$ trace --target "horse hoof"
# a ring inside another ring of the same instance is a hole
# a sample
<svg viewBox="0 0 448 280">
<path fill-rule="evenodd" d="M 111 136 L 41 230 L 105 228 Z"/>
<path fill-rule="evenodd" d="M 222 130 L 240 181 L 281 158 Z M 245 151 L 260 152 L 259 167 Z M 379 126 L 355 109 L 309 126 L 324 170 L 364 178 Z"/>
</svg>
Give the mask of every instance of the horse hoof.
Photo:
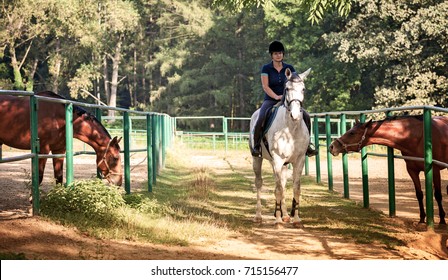
<svg viewBox="0 0 448 280">
<path fill-rule="evenodd" d="M 296 228 L 300 229 L 304 228 L 303 224 L 300 222 L 293 222 L 293 227 Z"/>
<path fill-rule="evenodd" d="M 258 223 L 261 224 L 262 222 L 262 218 L 260 217 L 255 217 L 253 220 L 254 223 Z"/>
<path fill-rule="evenodd" d="M 290 221 L 290 217 L 288 216 L 286 216 L 282 218 L 282 221 L 286 223 L 289 223 Z"/>
<path fill-rule="evenodd" d="M 284 224 L 279 222 L 277 222 L 274 224 L 274 228 L 277 229 L 284 229 Z"/>
<path fill-rule="evenodd" d="M 423 232 L 427 231 L 427 227 L 426 223 L 418 223 L 416 226 L 416 230 L 422 232 Z"/>
</svg>

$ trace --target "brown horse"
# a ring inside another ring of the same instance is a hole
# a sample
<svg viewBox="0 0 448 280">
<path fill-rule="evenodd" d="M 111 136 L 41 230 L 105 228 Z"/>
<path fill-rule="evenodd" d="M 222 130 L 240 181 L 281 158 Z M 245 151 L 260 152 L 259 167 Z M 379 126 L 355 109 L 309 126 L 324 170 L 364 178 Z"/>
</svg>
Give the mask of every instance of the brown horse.
<svg viewBox="0 0 448 280">
<path fill-rule="evenodd" d="M 74 137 L 90 145 L 95 151 L 97 156 L 96 161 L 98 169 L 104 177 L 111 183 L 117 185 L 122 185 L 122 171 L 120 155 L 120 148 L 118 144 L 121 139 L 112 138 L 108 132 L 100 122 L 93 116 L 78 106 L 73 106 L 74 111 L 73 116 L 73 131 Z M 0 149 L 3 143 L 16 149 L 30 149 L 30 113 L 29 98 L 6 95 L 0 95 Z M 40 146 L 40 154 L 60 154 L 64 154 L 66 150 L 65 124 L 65 105 L 63 104 L 40 100 L 38 106 L 38 134 Z M 62 183 L 63 177 L 63 158 L 53 158 L 54 174 L 57 183 Z M 47 159 L 42 157 L 39 161 L 39 185 L 43 179 L 44 170 Z M 39 96 L 62 99 L 64 98 L 50 91 L 46 91 L 35 94 Z"/>
<path fill-rule="evenodd" d="M 383 145 L 400 150 L 403 156 L 424 157 L 424 150 L 423 123 L 422 116 L 406 116 L 408 117 L 388 118 L 382 121 L 369 122 L 362 124 L 357 121 L 353 127 L 330 145 L 330 151 L 332 155 L 336 156 L 340 153 L 355 152 L 360 151 L 364 146 L 375 144 Z M 434 117 L 432 120 L 433 159 L 443 162 L 448 162 L 448 117 Z M 424 162 L 409 160 L 405 160 L 408 173 L 413 181 L 420 210 L 420 223 L 424 223 L 426 216 L 423 204 L 423 194 L 419 177 L 419 173 L 424 170 Z M 442 204 L 441 177 L 440 171 L 445 168 L 435 164 L 433 166 L 433 173 L 434 195 L 439 207 L 440 224 L 445 224 L 445 214 Z"/>
</svg>

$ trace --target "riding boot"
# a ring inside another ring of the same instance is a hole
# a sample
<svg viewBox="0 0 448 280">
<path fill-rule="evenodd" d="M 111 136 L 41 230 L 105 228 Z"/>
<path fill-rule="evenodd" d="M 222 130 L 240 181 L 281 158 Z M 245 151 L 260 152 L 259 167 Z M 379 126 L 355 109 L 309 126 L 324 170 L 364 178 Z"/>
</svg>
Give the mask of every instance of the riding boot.
<svg viewBox="0 0 448 280">
<path fill-rule="evenodd" d="M 258 119 L 254 129 L 253 147 L 251 147 L 251 152 L 252 156 L 257 157 L 261 157 L 261 142 L 262 128 L 262 124 L 263 120 Z"/>
<path fill-rule="evenodd" d="M 306 125 L 308 129 L 309 133 L 310 136 L 311 134 L 311 124 L 310 117 L 308 113 L 304 108 L 303 111 L 303 118 Z M 306 155 L 310 157 L 314 156 L 318 154 L 318 151 L 314 149 L 312 144 L 311 142 L 308 146 L 306 153 Z"/>
</svg>

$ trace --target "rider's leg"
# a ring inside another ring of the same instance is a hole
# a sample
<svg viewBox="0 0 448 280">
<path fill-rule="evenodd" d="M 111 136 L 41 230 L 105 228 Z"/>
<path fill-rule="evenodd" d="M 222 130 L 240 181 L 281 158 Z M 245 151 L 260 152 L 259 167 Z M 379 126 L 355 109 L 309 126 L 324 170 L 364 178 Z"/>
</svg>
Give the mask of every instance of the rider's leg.
<svg viewBox="0 0 448 280">
<path fill-rule="evenodd" d="M 309 133 L 310 137 L 311 135 L 311 122 L 309 114 L 304 108 L 303 110 L 303 118 L 306 125 L 308 129 Z M 310 145 L 308 146 L 306 154 L 311 157 L 312 156 L 316 155 L 319 153 L 314 149 L 312 147 L 310 142 Z"/>
<path fill-rule="evenodd" d="M 261 143 L 263 131 L 263 126 L 268 110 L 270 110 L 276 103 L 276 101 L 265 100 L 262 105 L 260 109 L 257 121 L 254 128 L 254 141 L 253 146 L 251 152 L 253 156 L 260 157 L 261 155 Z"/>
</svg>

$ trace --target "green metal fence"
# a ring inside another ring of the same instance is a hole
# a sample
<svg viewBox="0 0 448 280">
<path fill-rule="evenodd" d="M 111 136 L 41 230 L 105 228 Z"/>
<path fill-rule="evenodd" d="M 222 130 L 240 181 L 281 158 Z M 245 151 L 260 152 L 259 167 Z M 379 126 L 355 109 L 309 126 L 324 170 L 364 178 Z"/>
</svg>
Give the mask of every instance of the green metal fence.
<svg viewBox="0 0 448 280">
<path fill-rule="evenodd" d="M 329 147 L 333 139 L 332 135 L 337 136 L 345 133 L 347 125 L 346 117 L 349 115 L 359 117 L 361 122 L 365 122 L 367 114 L 373 114 L 384 113 L 388 116 L 394 111 L 403 111 L 422 110 L 424 118 L 424 158 L 410 157 L 395 155 L 393 148 L 387 148 L 387 154 L 383 154 L 367 152 L 366 146 L 361 151 L 362 182 L 363 186 L 363 206 L 367 208 L 369 204 L 368 167 L 367 160 L 369 156 L 374 156 L 387 157 L 388 161 L 389 216 L 396 216 L 395 195 L 394 158 L 411 160 L 424 161 L 425 165 L 425 183 L 426 203 L 427 225 L 433 228 L 434 222 L 433 189 L 432 185 L 433 179 L 433 164 L 437 164 L 443 167 L 448 167 L 448 163 L 437 161 L 432 159 L 431 111 L 438 112 L 448 113 L 448 109 L 429 106 L 414 106 L 394 109 L 389 108 L 387 109 L 364 111 L 332 112 L 311 114 L 313 122 L 313 132 L 314 138 L 312 140 L 318 150 L 321 146 L 326 146 L 326 161 L 328 169 L 328 186 L 329 190 L 333 190 L 333 181 L 332 156 L 329 151 Z M 342 162 L 343 166 L 343 181 L 344 197 L 349 199 L 348 161 L 345 154 L 343 156 Z M 319 130 L 319 117 L 325 117 L 325 145 L 321 145 L 319 140 L 322 134 Z M 340 119 L 340 125 L 336 134 L 332 134 L 330 122 L 330 115 Z M 321 183 L 321 173 L 320 166 L 321 162 L 319 153 L 316 158 L 316 182 Z M 308 160 L 305 169 L 308 173 Z"/>
<path fill-rule="evenodd" d="M 204 139 L 208 139 L 205 142 L 211 142 L 211 148 L 214 150 L 218 149 L 218 145 L 223 144 L 226 153 L 232 144 L 236 148 L 240 143 L 247 147 L 249 134 L 249 124 L 250 118 L 242 117 L 207 116 L 191 116 L 189 117 L 183 116 L 174 117 L 174 121 L 175 135 L 179 138 L 181 142 L 192 146 L 199 141 L 202 148 L 204 146 Z M 242 122 L 246 122 L 247 129 L 243 131 L 231 130 L 229 124 L 237 121 Z"/>
<path fill-rule="evenodd" d="M 114 110 L 122 113 L 123 126 L 122 131 L 124 142 L 124 186 L 126 193 L 130 193 L 131 189 L 130 180 L 131 176 L 130 167 L 130 152 L 146 152 L 147 156 L 148 191 L 152 191 L 153 186 L 156 182 L 158 173 L 165 164 L 165 157 L 167 148 L 171 145 L 173 137 L 174 125 L 173 119 L 169 115 L 152 112 L 144 112 L 104 106 L 88 104 L 74 101 L 37 96 L 32 92 L 0 90 L 0 95 L 12 95 L 30 97 L 30 107 L 31 153 L 16 157 L 4 158 L 0 157 L 0 163 L 4 163 L 23 160 L 31 158 L 32 189 L 33 205 L 33 214 L 39 214 L 39 183 L 38 158 L 45 158 L 66 157 L 66 184 L 71 185 L 74 179 L 73 157 L 77 155 L 86 154 L 94 154 L 96 153 L 83 151 L 79 152 L 73 152 L 73 105 L 95 109 L 95 114 L 99 121 L 101 121 L 103 110 Z M 66 154 L 39 155 L 39 140 L 37 131 L 38 123 L 38 103 L 42 101 L 65 104 L 66 116 L 66 137 Z M 130 145 L 131 139 L 130 126 L 130 115 L 143 115 L 145 119 L 146 145 L 145 149 L 131 149 Z"/>
</svg>

